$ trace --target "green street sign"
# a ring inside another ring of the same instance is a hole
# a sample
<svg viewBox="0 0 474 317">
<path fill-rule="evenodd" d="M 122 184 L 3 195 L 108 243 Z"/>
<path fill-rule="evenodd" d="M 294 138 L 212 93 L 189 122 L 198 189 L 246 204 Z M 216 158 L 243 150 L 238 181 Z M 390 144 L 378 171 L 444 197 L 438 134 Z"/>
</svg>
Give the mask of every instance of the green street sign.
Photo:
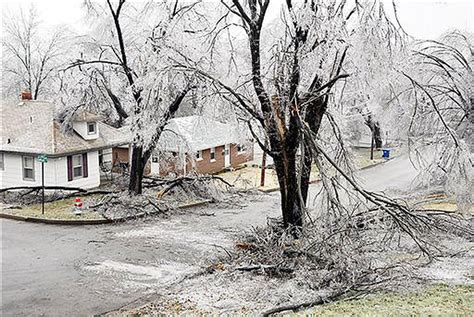
<svg viewBox="0 0 474 317">
<path fill-rule="evenodd" d="M 48 161 L 48 157 L 45 155 L 39 155 L 38 157 L 38 161 L 42 162 L 43 163 L 47 163 Z"/>
</svg>

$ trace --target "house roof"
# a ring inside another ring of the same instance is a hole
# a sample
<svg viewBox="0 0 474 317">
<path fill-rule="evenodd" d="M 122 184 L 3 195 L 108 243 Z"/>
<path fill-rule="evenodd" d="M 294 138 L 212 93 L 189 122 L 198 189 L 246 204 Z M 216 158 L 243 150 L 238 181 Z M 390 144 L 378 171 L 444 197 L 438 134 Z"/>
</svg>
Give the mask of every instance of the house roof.
<svg viewBox="0 0 474 317">
<path fill-rule="evenodd" d="M 55 108 L 54 104 L 48 102 L 28 100 L 17 103 L 2 103 L 0 106 L 1 113 L 0 130 L 0 151 L 39 154 L 46 154 L 52 156 L 58 156 L 90 150 L 94 150 L 126 144 L 130 141 L 127 134 L 116 129 L 101 122 L 98 122 L 99 129 L 99 138 L 92 140 L 84 140 L 80 135 L 73 131 L 63 132 L 59 124 L 55 119 Z M 93 115 L 86 117 L 92 119 Z"/>
<path fill-rule="evenodd" d="M 82 110 L 80 110 L 75 113 L 72 119 L 73 120 L 79 122 L 92 122 L 101 121 L 102 119 L 103 118 L 99 116 L 90 112 Z"/>
<path fill-rule="evenodd" d="M 163 131 L 158 144 L 158 149 L 166 151 L 197 151 L 232 143 L 238 143 L 245 138 L 234 125 L 229 124 L 225 124 L 208 118 L 203 116 L 189 116 L 171 119 Z"/>
</svg>

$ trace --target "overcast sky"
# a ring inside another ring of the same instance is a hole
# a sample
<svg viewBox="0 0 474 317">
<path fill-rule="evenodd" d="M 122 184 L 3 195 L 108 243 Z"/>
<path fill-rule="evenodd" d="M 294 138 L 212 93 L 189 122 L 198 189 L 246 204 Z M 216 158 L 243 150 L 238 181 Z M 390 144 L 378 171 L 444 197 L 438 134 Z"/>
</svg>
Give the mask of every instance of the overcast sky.
<svg viewBox="0 0 474 317">
<path fill-rule="evenodd" d="M 456 28 L 474 32 L 474 0 L 446 0 L 442 1 L 430 0 L 396 0 L 400 21 L 407 32 L 417 38 L 422 39 L 433 39 L 437 37 L 447 30 Z M 74 29 L 80 32 L 84 11 L 82 7 L 83 0 L 14 0 L 16 1 L 1 0 L 0 5 L 3 12 L 17 9 L 20 5 L 26 8 L 32 3 L 34 3 L 43 21 L 50 25 L 68 24 L 73 26 Z M 277 17 L 280 5 L 283 0 L 272 0 L 269 17 Z M 383 0 L 386 7 L 386 11 L 392 11 L 391 0 Z"/>
</svg>

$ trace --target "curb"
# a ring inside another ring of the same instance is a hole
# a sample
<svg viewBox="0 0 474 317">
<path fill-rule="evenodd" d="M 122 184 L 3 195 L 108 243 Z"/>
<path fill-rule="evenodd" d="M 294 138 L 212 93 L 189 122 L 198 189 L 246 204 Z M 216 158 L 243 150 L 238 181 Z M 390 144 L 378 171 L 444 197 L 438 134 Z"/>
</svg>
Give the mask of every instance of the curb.
<svg viewBox="0 0 474 317">
<path fill-rule="evenodd" d="M 395 157 L 392 157 L 390 158 L 380 162 L 360 168 L 358 171 L 363 170 L 369 169 L 386 163 L 394 158 Z M 272 188 L 258 188 L 258 190 L 264 193 L 269 193 L 279 191 L 279 187 L 274 187 Z M 316 179 L 311 181 L 310 180 L 309 184 L 314 184 L 322 181 L 320 179 Z"/>
<path fill-rule="evenodd" d="M 110 223 L 114 222 L 113 220 L 105 219 L 92 219 L 88 220 L 84 219 L 78 220 L 73 219 L 69 220 L 55 219 L 40 218 L 34 217 L 29 217 L 17 215 L 8 214 L 4 213 L 0 213 L 0 218 L 7 219 L 22 221 L 36 223 L 52 224 L 61 225 L 94 225 Z"/>
<path fill-rule="evenodd" d="M 35 223 L 39 223 L 55 225 L 70 225 L 74 226 L 85 225 L 94 225 L 109 224 L 119 222 L 123 222 L 127 220 L 136 219 L 142 218 L 148 216 L 153 216 L 154 213 L 142 214 L 126 217 L 114 219 L 76 219 L 67 220 L 61 219 L 49 219 L 45 218 L 29 217 L 18 215 L 16 215 L 0 212 L 0 218 Z M 179 209 L 187 209 L 204 205 L 213 202 L 210 200 L 203 200 L 203 201 L 180 205 L 175 208 Z"/>
</svg>

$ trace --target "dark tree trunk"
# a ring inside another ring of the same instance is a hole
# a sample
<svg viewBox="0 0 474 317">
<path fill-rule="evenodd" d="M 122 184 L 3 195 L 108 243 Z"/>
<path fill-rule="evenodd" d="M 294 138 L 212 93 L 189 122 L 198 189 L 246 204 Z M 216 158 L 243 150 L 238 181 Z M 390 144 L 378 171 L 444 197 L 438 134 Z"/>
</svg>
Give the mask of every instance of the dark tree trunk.
<svg viewBox="0 0 474 317">
<path fill-rule="evenodd" d="M 371 133 L 373 136 L 375 143 L 375 148 L 379 149 L 382 148 L 383 144 L 380 125 L 379 122 L 373 120 L 372 116 L 369 114 L 367 117 L 366 122 L 365 122 L 371 131 Z"/>
<path fill-rule="evenodd" d="M 322 97 L 317 99 L 313 102 L 308 105 L 305 114 L 304 118 L 310 129 L 316 136 L 321 125 L 322 119 L 327 107 L 327 99 Z M 313 162 L 313 153 L 310 147 L 304 141 L 304 152 L 302 153 L 301 170 L 301 195 L 304 202 L 306 203 L 307 199 L 312 166 Z M 320 80 L 318 80 L 319 87 L 321 84 Z"/>
<path fill-rule="evenodd" d="M 128 113 L 126 112 L 121 103 L 119 98 L 104 84 L 106 91 L 108 95 L 111 100 L 115 110 L 119 117 L 118 124 L 120 128 L 123 124 L 123 121 L 129 117 Z"/>
<path fill-rule="evenodd" d="M 383 144 L 382 136 L 381 133 L 380 124 L 377 122 L 376 122 L 373 127 L 373 132 L 375 144 L 375 147 L 378 149 L 382 148 Z"/>
<path fill-rule="evenodd" d="M 291 153 L 285 152 L 284 157 L 278 156 L 274 157 L 274 163 L 279 183 L 279 187 L 281 196 L 281 206 L 284 226 L 287 227 L 292 226 L 299 227 L 303 226 L 303 208 L 304 202 L 301 201 L 299 196 L 298 183 L 296 169 L 296 153 Z"/>
<path fill-rule="evenodd" d="M 192 87 L 187 87 L 182 91 L 181 91 L 175 99 L 169 106 L 166 112 L 163 114 L 162 119 L 163 124 L 157 130 L 149 147 L 144 151 L 143 146 L 135 145 L 132 146 L 132 155 L 130 172 L 129 193 L 132 194 L 138 195 L 142 193 L 142 184 L 145 167 L 154 150 L 157 143 L 168 121 L 173 118 L 184 98 L 188 92 Z"/>
<path fill-rule="evenodd" d="M 130 172 L 129 193 L 132 194 L 138 195 L 142 193 L 142 182 L 144 174 L 145 164 L 143 164 L 142 155 L 144 149 L 140 146 L 132 146 L 132 155 Z"/>
<path fill-rule="evenodd" d="M 297 153 L 301 140 L 301 124 L 300 115 L 306 106 L 299 102 L 298 88 L 300 84 L 300 45 L 306 44 L 308 31 L 303 27 L 292 17 L 292 22 L 295 29 L 295 34 L 292 44 L 287 53 L 292 54 L 291 61 L 292 65 L 284 84 L 280 85 L 277 79 L 275 85 L 279 95 L 271 98 L 264 86 L 263 77 L 261 73 L 261 59 L 260 36 L 265 16 L 270 0 L 258 1 L 246 1 L 232 0 L 235 10 L 230 10 L 241 17 L 248 36 L 252 70 L 252 81 L 260 106 L 261 113 L 248 106 L 244 106 L 254 118 L 258 120 L 264 129 L 269 141 L 269 147 L 268 152 L 273 158 L 280 188 L 283 220 L 285 227 L 301 227 L 303 223 L 303 216 L 313 158 L 309 149 L 305 151 L 302 164 L 304 165 L 302 179 L 297 178 Z M 315 101 L 311 101 L 307 115 L 304 119 L 311 127 L 315 135 L 319 129 L 322 116 L 326 110 L 324 105 L 327 104 L 327 97 L 318 97 Z M 338 65 L 334 65 L 335 73 L 331 73 L 332 80 L 322 86 L 320 78 L 316 76 L 310 86 L 307 98 L 316 97 L 324 90 L 329 90 L 337 80 L 348 76 L 339 75 L 346 51 L 344 51 Z M 293 9 L 291 1 L 285 1 L 288 9 L 291 13 Z M 246 2 L 250 14 L 244 9 Z M 311 6 L 311 10 L 316 10 L 316 6 Z M 240 97 L 239 102 L 245 104 Z M 282 86 L 288 87 L 282 91 Z M 301 188 L 303 191 L 301 198 L 300 194 Z M 264 147 L 260 142 L 260 146 Z"/>
</svg>

